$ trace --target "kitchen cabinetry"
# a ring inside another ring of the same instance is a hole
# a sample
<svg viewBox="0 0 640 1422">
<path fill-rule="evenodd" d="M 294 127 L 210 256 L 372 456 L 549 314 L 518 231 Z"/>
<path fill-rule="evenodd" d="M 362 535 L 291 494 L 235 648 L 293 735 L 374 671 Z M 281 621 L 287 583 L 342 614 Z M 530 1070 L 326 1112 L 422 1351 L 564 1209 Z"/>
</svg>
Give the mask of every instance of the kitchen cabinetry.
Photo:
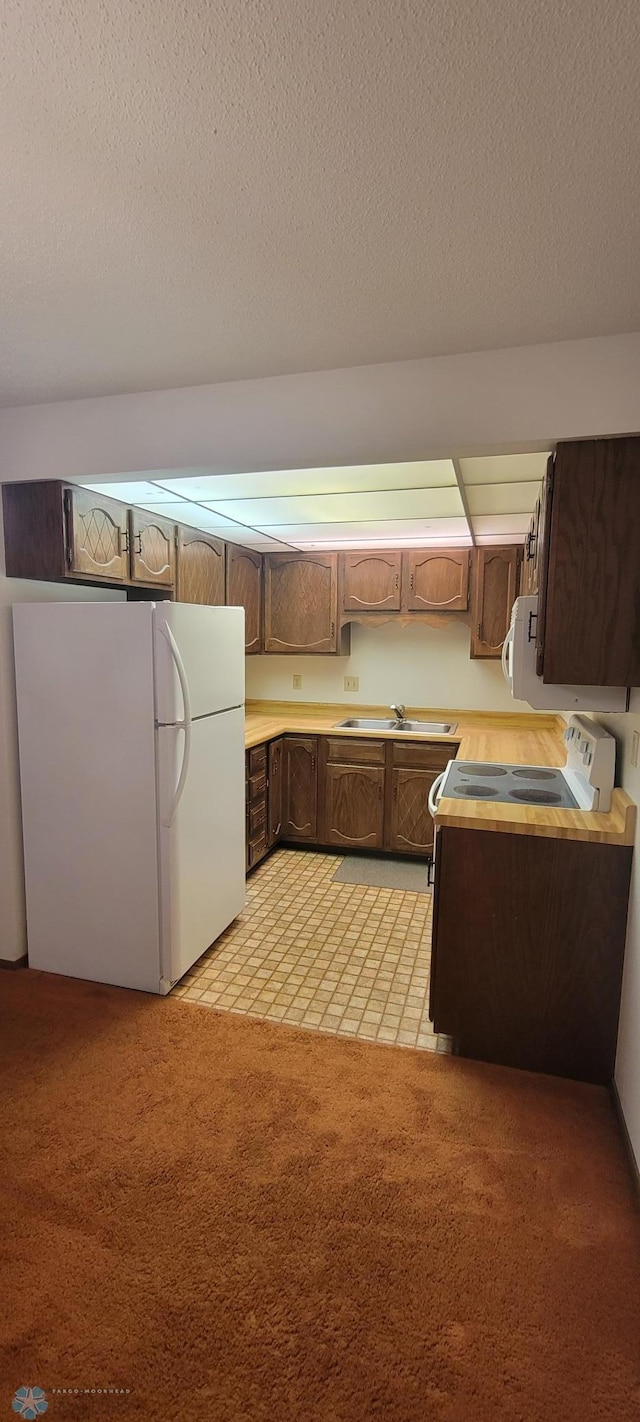
<svg viewBox="0 0 640 1422">
<path fill-rule="evenodd" d="M 432 855 L 434 839 L 434 823 L 428 807 L 428 796 L 434 781 L 455 753 L 446 747 L 417 743 L 403 743 L 393 742 L 390 753 L 388 806 L 385 848 L 396 853 L 426 856 Z"/>
<path fill-rule="evenodd" d="M 471 658 L 498 658 L 509 626 L 513 604 L 518 592 L 518 583 L 522 549 L 516 546 L 482 548 L 476 551 L 474 568 L 473 613 L 471 640 Z"/>
<path fill-rule="evenodd" d="M 601 686 L 636 686 L 640 684 L 640 437 L 559 443 L 547 478 L 540 515 L 538 565 L 539 599 L 537 629 L 538 672 L 547 683 Z"/>
<path fill-rule="evenodd" d="M 284 744 L 283 737 L 269 743 L 268 750 L 267 772 L 268 784 L 268 847 L 272 847 L 281 836 L 283 824 L 283 764 Z"/>
<path fill-rule="evenodd" d="M 402 607 L 408 611 L 458 611 L 467 609 L 469 602 L 469 570 L 470 562 L 469 549 L 410 550 L 404 555 L 403 570 Z"/>
<path fill-rule="evenodd" d="M 225 603 L 225 544 L 205 532 L 179 525 L 177 540 L 177 599 L 182 602 L 219 606 Z"/>
<path fill-rule="evenodd" d="M 384 833 L 385 746 L 382 741 L 329 738 L 323 738 L 321 742 L 321 765 L 322 805 L 320 830 L 322 842 L 327 845 L 374 849 L 382 849 Z"/>
<path fill-rule="evenodd" d="M 167 587 L 172 587 L 175 579 L 175 525 L 158 515 L 134 508 L 129 510 L 130 545 L 131 549 L 131 578 L 133 582 L 140 582 L 148 585 L 152 583 Z"/>
<path fill-rule="evenodd" d="M 290 654 L 346 654 L 348 650 L 348 631 L 339 627 L 338 588 L 338 554 L 302 555 L 292 553 L 268 555 L 265 559 L 264 574 L 265 626 L 264 651 Z"/>
<path fill-rule="evenodd" d="M 255 867 L 266 854 L 269 847 L 268 837 L 267 750 L 266 744 L 251 748 L 246 753 L 246 819 L 247 871 Z"/>
<path fill-rule="evenodd" d="M 342 606 L 344 612 L 362 612 L 399 611 L 401 606 L 402 553 L 396 550 L 375 552 L 351 553 L 342 555 L 342 581 L 343 591 Z"/>
<path fill-rule="evenodd" d="M 632 849 L 579 841 L 444 827 L 439 833 L 436 861 L 430 1013 L 436 1030 L 452 1037 L 458 1054 L 515 1067 L 608 1085 L 613 1075 L 620 998 Z"/>
<path fill-rule="evenodd" d="M 227 605 L 245 607 L 245 654 L 257 654 L 263 651 L 262 561 L 261 555 L 245 548 L 227 545 L 227 567 L 226 600 Z"/>
<path fill-rule="evenodd" d="M 6 576 L 46 580 L 120 584 L 127 583 L 129 575 L 129 548 L 128 511 L 125 505 L 87 490 L 54 481 L 39 481 L 2 485 Z"/>
<path fill-rule="evenodd" d="M 284 743 L 283 774 L 283 839 L 316 841 L 318 825 L 318 792 L 317 763 L 318 743 L 316 737 L 287 736 Z"/>
</svg>

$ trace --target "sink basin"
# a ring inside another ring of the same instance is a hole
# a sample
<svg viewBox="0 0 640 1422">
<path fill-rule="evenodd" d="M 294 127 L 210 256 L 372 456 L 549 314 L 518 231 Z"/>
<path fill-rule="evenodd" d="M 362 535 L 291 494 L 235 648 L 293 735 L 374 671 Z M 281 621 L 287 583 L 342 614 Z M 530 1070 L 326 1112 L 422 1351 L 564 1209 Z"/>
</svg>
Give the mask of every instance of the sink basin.
<svg viewBox="0 0 640 1422">
<path fill-rule="evenodd" d="M 336 724 L 333 729 L 375 730 L 394 731 L 408 733 L 415 732 L 436 734 L 441 735 L 453 733 L 456 729 L 456 725 L 451 723 L 439 723 L 417 720 L 404 719 L 400 721 L 393 719 L 355 718 L 348 718 Z"/>
</svg>

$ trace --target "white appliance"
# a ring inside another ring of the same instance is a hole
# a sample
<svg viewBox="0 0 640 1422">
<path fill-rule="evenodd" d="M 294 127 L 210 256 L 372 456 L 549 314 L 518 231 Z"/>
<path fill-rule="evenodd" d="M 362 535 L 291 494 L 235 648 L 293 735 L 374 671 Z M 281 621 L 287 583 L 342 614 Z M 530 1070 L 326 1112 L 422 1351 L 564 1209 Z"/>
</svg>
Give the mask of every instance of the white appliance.
<svg viewBox="0 0 640 1422">
<path fill-rule="evenodd" d="M 558 685 L 546 684 L 536 672 L 536 629 L 538 610 L 538 594 L 518 597 L 513 606 L 511 622 L 502 650 L 502 666 L 505 679 L 513 698 L 526 701 L 532 708 L 539 710 L 587 710 L 613 713 L 626 711 L 628 707 L 628 688 L 622 688 Z"/>
<path fill-rule="evenodd" d="M 245 903 L 244 612 L 242 608 L 216 608 L 165 602 L 21 604 L 13 608 L 29 959 L 31 968 L 164 994 L 240 913 Z"/>
<path fill-rule="evenodd" d="M 434 781 L 429 798 L 429 810 L 435 816 L 441 798 L 486 801 L 609 813 L 615 778 L 616 743 L 613 736 L 589 718 L 574 714 L 570 719 L 563 736 L 566 748 L 566 761 L 563 767 L 517 765 L 450 760 L 444 772 Z"/>
</svg>

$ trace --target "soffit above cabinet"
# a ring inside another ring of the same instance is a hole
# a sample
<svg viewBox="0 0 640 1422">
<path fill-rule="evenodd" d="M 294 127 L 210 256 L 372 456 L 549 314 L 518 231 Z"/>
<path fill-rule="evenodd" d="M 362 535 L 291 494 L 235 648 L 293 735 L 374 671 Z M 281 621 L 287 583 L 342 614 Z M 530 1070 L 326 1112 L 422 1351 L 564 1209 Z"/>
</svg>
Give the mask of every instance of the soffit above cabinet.
<svg viewBox="0 0 640 1422">
<path fill-rule="evenodd" d="M 288 548 L 304 550 L 420 546 L 464 545 L 520 541 L 525 533 L 548 458 L 545 452 L 510 454 L 453 461 L 448 459 L 326 468 L 214 474 L 208 469 L 158 470 L 86 484 L 90 488 L 259 551 Z"/>
</svg>

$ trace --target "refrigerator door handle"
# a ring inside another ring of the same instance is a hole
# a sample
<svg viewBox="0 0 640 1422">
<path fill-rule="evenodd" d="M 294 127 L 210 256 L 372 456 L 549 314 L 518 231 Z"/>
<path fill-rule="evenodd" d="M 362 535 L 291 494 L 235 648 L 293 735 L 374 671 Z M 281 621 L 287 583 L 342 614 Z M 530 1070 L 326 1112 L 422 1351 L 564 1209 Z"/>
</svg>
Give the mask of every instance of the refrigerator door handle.
<svg viewBox="0 0 640 1422">
<path fill-rule="evenodd" d="M 165 827 L 171 827 L 184 791 L 191 758 L 192 726 L 191 703 L 187 675 L 177 642 L 169 625 L 164 623 L 160 628 L 167 642 L 177 673 L 183 701 L 183 720 L 173 723 L 176 728 L 184 731 L 184 747 L 182 764 L 170 813 L 162 822 Z"/>
</svg>

